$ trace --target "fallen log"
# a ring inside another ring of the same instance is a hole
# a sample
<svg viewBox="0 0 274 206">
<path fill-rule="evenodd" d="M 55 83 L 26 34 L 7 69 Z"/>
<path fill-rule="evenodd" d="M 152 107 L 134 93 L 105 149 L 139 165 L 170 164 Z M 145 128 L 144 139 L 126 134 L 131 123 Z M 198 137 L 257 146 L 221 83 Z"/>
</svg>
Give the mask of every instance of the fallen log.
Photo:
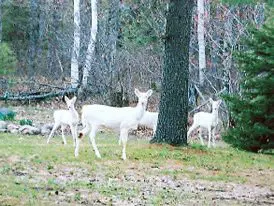
<svg viewBox="0 0 274 206">
<path fill-rule="evenodd" d="M 4 95 L 0 96 L 0 100 L 8 101 L 6 100 L 13 101 L 21 101 L 38 100 L 43 100 L 47 98 L 51 98 L 59 96 L 62 96 L 68 93 L 73 93 L 77 92 L 77 88 L 67 88 L 60 91 L 55 91 L 44 93 L 46 92 L 40 93 L 42 94 L 37 94 L 37 92 L 28 93 L 20 94 L 14 94 L 6 92 Z"/>
</svg>

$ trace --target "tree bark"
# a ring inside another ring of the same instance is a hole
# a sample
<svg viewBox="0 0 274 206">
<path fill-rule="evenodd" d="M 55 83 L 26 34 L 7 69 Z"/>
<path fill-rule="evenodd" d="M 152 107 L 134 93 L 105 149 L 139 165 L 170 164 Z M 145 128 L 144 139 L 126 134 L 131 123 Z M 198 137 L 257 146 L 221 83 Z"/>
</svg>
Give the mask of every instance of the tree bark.
<svg viewBox="0 0 274 206">
<path fill-rule="evenodd" d="M 2 0 L 0 0 L 0 44 L 2 41 Z"/>
<path fill-rule="evenodd" d="M 78 86 L 79 82 L 79 70 L 78 63 L 80 48 L 80 0 L 74 0 L 74 44 L 72 53 L 71 64 L 71 84 L 72 88 L 76 88 Z"/>
<path fill-rule="evenodd" d="M 97 27 L 98 23 L 97 18 L 97 0 L 91 0 L 92 19 L 92 23 L 90 36 L 90 40 L 87 51 L 85 65 L 83 71 L 83 77 L 82 84 L 83 88 L 87 88 L 87 87 L 89 72 L 91 70 L 91 66 L 92 58 L 94 57 L 95 45 L 97 33 Z"/>
<path fill-rule="evenodd" d="M 37 17 L 38 19 L 38 1 L 36 0 L 30 0 L 30 30 L 29 34 L 30 40 L 29 44 L 28 67 L 28 72 L 29 76 L 31 73 L 32 75 L 35 70 L 36 64 L 37 50 L 38 32 L 39 28 Z"/>
<path fill-rule="evenodd" d="M 206 68 L 206 64 L 205 47 L 205 40 L 204 18 L 205 17 L 204 13 L 204 0 L 197 0 L 198 21 L 197 31 L 198 37 L 199 55 L 199 81 L 200 85 L 203 85 L 204 83 L 204 69 Z"/>
<path fill-rule="evenodd" d="M 155 137 L 151 141 L 151 143 L 167 143 L 173 145 L 183 145 L 187 144 L 187 128 L 188 106 L 188 86 L 189 64 L 189 49 L 191 25 L 191 17 L 194 0 L 170 0 L 169 7 L 167 14 L 165 48 L 164 66 L 163 71 L 162 90 L 160 104 L 160 109 L 157 129 Z"/>
<path fill-rule="evenodd" d="M 119 19 L 120 13 L 120 0 L 110 0 L 110 4 L 108 20 L 107 27 L 106 36 L 107 34 L 108 42 L 107 47 L 105 51 L 105 57 L 106 55 L 105 62 L 107 72 L 109 75 L 108 83 L 109 82 L 107 90 L 108 94 L 108 100 L 113 95 L 114 89 L 115 88 L 117 88 L 117 83 L 119 84 L 121 89 L 120 91 L 123 96 L 123 89 L 119 78 L 119 74 L 116 67 L 116 58 L 117 46 L 118 36 L 120 24 L 120 17 Z M 117 81 L 115 81 L 115 77 L 117 74 Z M 113 101 L 108 103 L 113 104 Z"/>
</svg>

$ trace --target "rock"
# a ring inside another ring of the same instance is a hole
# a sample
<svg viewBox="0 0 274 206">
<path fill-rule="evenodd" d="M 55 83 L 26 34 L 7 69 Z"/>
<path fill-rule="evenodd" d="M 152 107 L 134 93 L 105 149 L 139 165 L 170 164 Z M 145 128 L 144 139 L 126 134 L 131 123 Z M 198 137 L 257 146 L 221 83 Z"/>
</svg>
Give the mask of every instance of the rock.
<svg viewBox="0 0 274 206">
<path fill-rule="evenodd" d="M 19 126 L 12 123 L 10 123 L 9 125 L 8 123 L 7 130 L 8 132 L 13 133 L 18 133 L 19 127 Z"/>
<path fill-rule="evenodd" d="M 23 134 L 35 135 L 40 134 L 40 129 L 29 125 L 25 125 L 19 128 L 19 132 Z"/>
<path fill-rule="evenodd" d="M 53 124 L 46 124 L 42 126 L 41 129 L 41 135 L 45 136 L 43 135 L 49 135 L 53 127 Z"/>
<path fill-rule="evenodd" d="M 13 134 L 15 134 L 19 133 L 19 130 L 17 129 L 10 129 L 12 130 L 9 130 L 7 131 Z"/>
<path fill-rule="evenodd" d="M 0 121 L 0 129 L 7 129 L 7 122 L 3 121 Z"/>
<path fill-rule="evenodd" d="M 7 132 L 7 129 L 0 129 L 0 133 L 3 132 Z"/>
</svg>

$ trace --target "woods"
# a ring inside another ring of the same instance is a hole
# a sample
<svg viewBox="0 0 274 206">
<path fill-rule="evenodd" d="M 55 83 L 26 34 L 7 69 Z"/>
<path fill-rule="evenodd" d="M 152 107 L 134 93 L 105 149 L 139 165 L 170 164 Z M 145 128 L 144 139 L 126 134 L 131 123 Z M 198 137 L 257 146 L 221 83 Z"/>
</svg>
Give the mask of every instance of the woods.
<svg viewBox="0 0 274 206">
<path fill-rule="evenodd" d="M 29 0 L 0 0 L 0 205 L 198 205 L 274 205 L 274 157 L 273 91 L 274 17 L 272 1 L 242 0 L 171 0 L 167 1 L 153 0 L 53 0 L 49 1 Z"/>
<path fill-rule="evenodd" d="M 45 83 L 66 87 L 71 86 L 71 73 L 74 69 L 73 56 L 78 54 L 73 51 L 75 37 L 80 38 L 80 44 L 78 62 L 78 74 L 72 74 L 78 76 L 79 84 L 88 85 L 88 90 L 94 95 L 100 95 L 105 99 L 109 99 L 110 93 L 123 91 L 123 96 L 130 93 L 137 83 L 145 87 L 153 87 L 160 91 L 163 55 L 163 43 L 162 38 L 165 31 L 165 15 L 166 5 L 162 2 L 147 0 L 140 4 L 120 1 L 109 1 L 102 4 L 98 1 L 98 26 L 96 26 L 95 12 L 91 12 L 95 1 L 84 1 L 79 11 L 79 28 L 74 23 L 74 4 L 67 2 L 45 2 L 25 1 L 21 4 L 6 0 L 2 5 L 1 9 L 5 11 L 2 17 L 3 26 L 2 37 L 14 53 L 14 57 L 17 61 L 16 71 L 17 77 L 12 79 L 15 83 L 21 79 L 28 80 L 32 78 L 43 78 Z M 265 14 L 264 4 L 238 5 L 229 5 L 204 1 L 204 15 L 198 11 L 197 3 L 192 13 L 192 26 L 190 50 L 190 72 L 189 101 L 192 108 L 204 101 L 203 96 L 212 93 L 217 93 L 225 87 L 232 93 L 238 91 L 239 77 L 231 54 L 236 50 L 241 48 L 239 41 L 239 37 L 247 34 L 246 25 L 250 23 L 259 26 L 263 23 Z M 96 32 L 98 37 L 94 46 L 94 58 L 90 59 L 91 38 Z M 1 84 L 4 91 L 13 86 L 2 79 Z M 205 75 L 205 86 L 200 86 L 200 75 Z M 203 52 L 202 39 L 203 35 L 206 43 L 206 51 Z M 77 27 L 80 31 L 80 36 L 75 34 Z M 90 76 L 86 77 L 88 70 Z M 91 70 L 88 69 L 90 63 Z M 94 30 L 98 27 L 98 31 Z"/>
<path fill-rule="evenodd" d="M 117 106 L 126 106 L 135 100 L 133 93 L 133 88 L 152 88 L 156 93 L 153 102 L 148 104 L 151 111 L 159 112 L 158 130 L 152 142 L 167 142 L 174 145 L 186 144 L 187 123 L 194 113 L 203 110 L 210 111 L 210 106 L 206 104 L 210 96 L 217 100 L 222 94 L 231 95 L 241 92 L 240 86 L 242 77 L 234 53 L 243 51 L 247 48 L 241 41 L 244 37 L 248 38 L 252 34 L 248 32 L 249 25 L 259 29 L 266 20 L 268 4 L 261 2 L 247 2 L 243 4 L 231 1 L 212 2 L 207 0 L 199 0 L 195 2 L 187 2 L 188 7 L 182 19 L 192 19 L 181 24 L 178 22 L 173 25 L 168 11 L 176 1 L 169 4 L 160 1 L 148 0 L 137 2 L 113 0 L 105 1 L 76 1 L 72 2 L 62 1 L 42 2 L 34 0 L 19 2 L 9 0 L 1 1 L 1 35 L 2 39 L 1 48 L 1 100 L 10 101 L 22 101 L 43 100 L 68 94 L 74 94 L 83 100 L 92 99 L 108 105 Z M 218 133 L 224 132 L 233 120 L 229 110 L 224 103 L 220 111 L 220 126 Z M 178 24 L 181 28 L 176 31 Z M 189 34 L 189 40 L 185 35 Z"/>
</svg>

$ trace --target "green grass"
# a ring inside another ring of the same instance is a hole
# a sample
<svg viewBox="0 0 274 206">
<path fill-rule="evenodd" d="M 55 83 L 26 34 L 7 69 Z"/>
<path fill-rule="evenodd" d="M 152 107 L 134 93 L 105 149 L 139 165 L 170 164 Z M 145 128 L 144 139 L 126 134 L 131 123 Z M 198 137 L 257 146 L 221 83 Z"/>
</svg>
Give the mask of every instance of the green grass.
<svg viewBox="0 0 274 206">
<path fill-rule="evenodd" d="M 155 178 L 168 177 L 175 181 L 185 179 L 192 181 L 200 180 L 213 182 L 257 184 L 271 188 L 273 184 L 274 159 L 272 155 L 258 154 L 249 153 L 231 148 L 221 148 L 209 149 L 205 147 L 194 145 L 190 147 L 174 147 L 167 145 L 152 145 L 144 140 L 129 140 L 127 147 L 127 161 L 121 161 L 121 148 L 118 144 L 117 135 L 110 133 L 99 134 L 96 140 L 102 159 L 97 159 L 86 137 L 81 141 L 79 157 L 75 158 L 71 137 L 67 137 L 68 145 L 63 146 L 61 137 L 57 136 L 47 145 L 45 136 L 26 136 L 0 133 L 0 205 L 50 205 L 61 204 L 72 205 L 84 203 L 89 204 L 95 202 L 107 204 L 115 203 L 121 205 L 133 201 L 155 205 L 172 204 L 179 204 L 189 198 L 197 198 L 193 194 L 180 191 L 174 191 L 169 188 L 162 188 L 156 185 Z M 258 172 L 265 172 L 266 176 L 262 178 Z M 145 195 L 146 190 L 151 190 L 151 194 Z"/>
</svg>

